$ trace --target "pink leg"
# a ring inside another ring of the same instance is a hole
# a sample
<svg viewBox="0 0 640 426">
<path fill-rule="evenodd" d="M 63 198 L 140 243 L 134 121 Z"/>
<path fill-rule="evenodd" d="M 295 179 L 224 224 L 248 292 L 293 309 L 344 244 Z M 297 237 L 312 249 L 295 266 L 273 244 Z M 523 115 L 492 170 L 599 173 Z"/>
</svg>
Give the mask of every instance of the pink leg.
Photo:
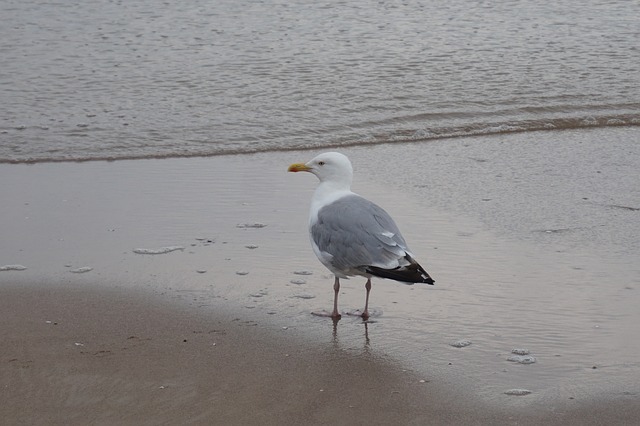
<svg viewBox="0 0 640 426">
<path fill-rule="evenodd" d="M 364 310 L 362 314 L 362 318 L 366 320 L 367 319 L 369 318 L 368 306 L 369 300 L 369 296 L 371 288 L 371 279 L 369 278 L 366 283 L 365 285 L 366 293 L 366 297 L 365 306 Z"/>
<path fill-rule="evenodd" d="M 340 313 L 338 311 L 338 295 L 340 287 L 340 284 L 339 279 L 336 275 L 334 283 L 334 305 L 333 309 L 332 318 L 336 319 L 340 319 L 341 317 Z"/>
</svg>

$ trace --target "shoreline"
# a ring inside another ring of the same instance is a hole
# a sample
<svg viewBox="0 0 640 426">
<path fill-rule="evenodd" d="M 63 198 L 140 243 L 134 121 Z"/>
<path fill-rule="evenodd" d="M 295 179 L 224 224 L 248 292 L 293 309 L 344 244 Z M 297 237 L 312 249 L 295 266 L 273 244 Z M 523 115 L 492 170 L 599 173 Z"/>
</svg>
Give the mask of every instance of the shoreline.
<svg viewBox="0 0 640 426">
<path fill-rule="evenodd" d="M 266 147 L 261 149 L 247 150 L 234 149 L 218 151 L 207 153 L 191 153 L 187 154 L 173 153 L 158 155 L 148 155 L 115 157 L 109 156 L 86 158 L 16 159 L 0 158 L 0 165 L 24 165 L 70 163 L 103 162 L 156 160 L 204 159 L 218 157 L 283 154 L 292 153 L 318 152 L 374 148 L 382 146 L 387 146 L 400 149 L 404 146 L 409 145 L 470 138 L 470 139 L 512 136 L 520 134 L 531 134 L 551 132 L 602 131 L 621 129 L 634 129 L 640 127 L 637 121 L 631 120 L 622 124 L 605 124 L 613 118 L 604 117 L 600 119 L 606 123 L 600 125 L 584 124 L 585 119 L 578 119 L 575 126 L 557 127 L 550 124 L 524 129 L 509 130 L 510 125 L 498 126 L 493 125 L 478 133 L 460 134 L 455 133 L 442 135 L 438 134 L 410 139 L 397 140 L 391 143 L 387 141 L 363 141 L 326 144 L 319 146 L 299 146 L 275 148 Z"/>
</svg>

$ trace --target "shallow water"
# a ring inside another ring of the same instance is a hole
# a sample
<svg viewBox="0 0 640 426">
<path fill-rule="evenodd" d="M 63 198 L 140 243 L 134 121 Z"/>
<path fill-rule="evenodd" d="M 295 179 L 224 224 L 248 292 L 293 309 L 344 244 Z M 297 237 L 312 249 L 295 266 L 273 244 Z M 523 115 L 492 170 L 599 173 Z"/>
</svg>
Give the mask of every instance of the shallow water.
<svg viewBox="0 0 640 426">
<path fill-rule="evenodd" d="M 534 130 L 632 125 L 640 124 L 640 3 L 625 1 L 527 1 L 479 3 L 456 0 L 445 2 L 266 2 L 253 0 L 169 2 L 71 1 L 49 3 L 6 0 L 0 6 L 0 162 L 50 161 L 188 156 L 434 139 L 458 135 L 508 133 Z"/>
<path fill-rule="evenodd" d="M 639 295 L 640 278 L 637 210 L 613 208 L 610 204 L 639 208 L 640 196 L 635 180 L 639 154 L 634 129 L 622 128 L 447 140 L 398 147 L 354 148 L 347 151 L 356 168 L 355 190 L 382 205 L 394 216 L 419 261 L 436 280 L 436 286 L 408 286 L 385 280 L 375 280 L 371 294 L 372 318 L 369 322 L 345 315 L 336 328 L 330 319 L 311 315 L 312 311 L 331 308 L 333 279 L 312 254 L 306 233 L 309 201 L 317 180 L 311 175 L 285 173 L 288 163 L 305 160 L 311 153 L 243 155 L 216 158 L 72 164 L 4 165 L 0 168 L 3 228 L 2 263 L 25 265 L 26 271 L 0 271 L 0 280 L 93 280 L 109 285 L 142 287 L 189 304 L 195 309 L 228 309 L 243 321 L 303 339 L 322 341 L 348 352 L 401 361 L 416 379 L 440 381 L 497 404 L 523 406 L 594 397 L 631 398 L 640 393 Z M 343 281 L 339 305 L 344 312 L 362 308 L 365 292 L 362 278 Z M 536 358 L 534 363 L 508 361 L 514 355 Z M 136 247 L 159 253 L 154 255 L 137 255 Z M 82 274 L 68 274 L 69 269 L 94 268 Z M 605 158 L 597 147 L 604 142 L 609 148 Z M 462 340 L 471 343 L 459 348 L 451 345 Z M 539 230 L 572 229 L 568 232 L 543 232 Z M 166 247 L 185 247 L 171 253 Z"/>
<path fill-rule="evenodd" d="M 640 202 L 640 190 L 637 185 L 636 159 L 640 157 L 636 133 L 631 129 L 621 132 L 594 130 L 525 134 L 411 145 L 391 151 L 382 147 L 356 151 L 359 162 L 376 171 L 373 181 L 398 190 L 382 192 L 400 197 L 396 203 L 391 199 L 384 205 L 394 208 L 420 230 L 410 239 L 420 247 L 434 247 L 425 253 L 427 269 L 437 279 L 434 291 L 446 293 L 441 297 L 412 297 L 401 302 L 410 306 L 413 318 L 407 324 L 423 321 L 424 328 L 407 326 L 404 332 L 419 340 L 448 336 L 450 343 L 467 338 L 473 345 L 444 352 L 435 349 L 422 352 L 430 359 L 453 356 L 461 371 L 496 391 L 502 387 L 523 388 L 533 391 L 532 397 L 550 396 L 566 398 L 608 388 L 612 395 L 637 386 L 640 346 L 635 338 L 639 317 L 637 288 L 640 283 L 640 227 L 636 208 Z M 522 366 L 507 361 L 519 348 L 527 348 L 536 361 Z M 409 209 L 407 197 L 416 205 Z M 483 368 L 472 367 L 478 361 Z"/>
</svg>

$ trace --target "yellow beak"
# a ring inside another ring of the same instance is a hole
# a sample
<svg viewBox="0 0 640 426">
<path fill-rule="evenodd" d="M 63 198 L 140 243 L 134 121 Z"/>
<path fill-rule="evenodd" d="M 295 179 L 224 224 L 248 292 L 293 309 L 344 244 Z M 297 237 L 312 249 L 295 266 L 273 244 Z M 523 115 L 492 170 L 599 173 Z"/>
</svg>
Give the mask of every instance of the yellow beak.
<svg viewBox="0 0 640 426">
<path fill-rule="evenodd" d="M 307 172 L 311 170 L 311 168 L 307 166 L 303 163 L 293 163 L 295 164 L 291 164 L 288 169 L 288 172 L 296 172 L 307 171 Z"/>
</svg>

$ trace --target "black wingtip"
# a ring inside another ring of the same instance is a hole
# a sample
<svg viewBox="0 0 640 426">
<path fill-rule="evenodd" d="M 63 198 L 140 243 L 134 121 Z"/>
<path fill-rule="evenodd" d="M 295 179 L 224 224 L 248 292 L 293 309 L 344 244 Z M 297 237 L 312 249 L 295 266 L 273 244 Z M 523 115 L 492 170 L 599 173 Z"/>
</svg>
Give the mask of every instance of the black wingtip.
<svg viewBox="0 0 640 426">
<path fill-rule="evenodd" d="M 417 263 L 411 259 L 414 262 L 408 266 L 394 269 L 385 269 L 373 266 L 367 266 L 365 270 L 368 273 L 381 278 L 385 278 L 407 283 L 422 283 L 430 285 L 434 285 L 434 281 L 424 269 Z"/>
<path fill-rule="evenodd" d="M 435 282 L 423 268 L 418 265 L 418 269 L 422 276 L 422 280 L 417 282 L 430 285 L 434 285 Z"/>
<path fill-rule="evenodd" d="M 431 277 L 424 269 L 424 268 L 415 261 L 411 256 L 407 255 L 406 258 L 411 263 L 408 268 L 414 270 L 421 276 L 422 280 L 416 282 L 420 283 L 424 283 L 430 285 L 434 285 L 435 281 Z"/>
</svg>

